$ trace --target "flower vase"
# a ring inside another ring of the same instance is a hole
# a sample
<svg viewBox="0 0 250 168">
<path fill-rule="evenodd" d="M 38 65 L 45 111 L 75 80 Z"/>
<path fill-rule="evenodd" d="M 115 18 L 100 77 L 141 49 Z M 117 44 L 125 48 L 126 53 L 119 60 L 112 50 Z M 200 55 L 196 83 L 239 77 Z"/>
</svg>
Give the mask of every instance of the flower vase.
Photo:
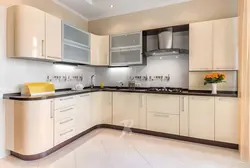
<svg viewBox="0 0 250 168">
<path fill-rule="evenodd" d="M 212 94 L 217 94 L 217 83 L 212 83 Z"/>
</svg>

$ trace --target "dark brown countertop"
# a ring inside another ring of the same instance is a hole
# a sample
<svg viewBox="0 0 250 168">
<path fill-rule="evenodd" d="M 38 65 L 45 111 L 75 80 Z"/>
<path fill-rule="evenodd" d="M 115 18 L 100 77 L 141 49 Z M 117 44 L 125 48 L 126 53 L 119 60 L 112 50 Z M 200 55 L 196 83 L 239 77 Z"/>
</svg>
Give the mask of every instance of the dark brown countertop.
<svg viewBox="0 0 250 168">
<path fill-rule="evenodd" d="M 103 91 L 112 92 L 125 92 L 136 93 L 155 94 L 160 94 L 173 95 L 177 95 L 204 96 L 223 97 L 238 97 L 237 92 L 229 91 L 217 92 L 219 93 L 215 95 L 210 93 L 212 92 L 210 91 L 203 91 L 185 90 L 180 93 L 163 92 L 151 91 L 147 91 L 147 89 L 145 88 L 135 88 L 137 89 L 121 88 L 117 89 L 116 87 L 107 87 L 102 89 L 100 88 L 92 88 L 94 89 L 87 88 L 80 91 L 74 91 L 69 89 L 57 90 L 55 94 L 39 96 L 26 96 L 19 94 L 21 93 L 16 93 L 4 94 L 3 97 L 5 99 L 17 100 L 24 101 L 30 101 L 39 100 L 52 99 L 61 97 L 70 96 L 88 93 Z"/>
</svg>

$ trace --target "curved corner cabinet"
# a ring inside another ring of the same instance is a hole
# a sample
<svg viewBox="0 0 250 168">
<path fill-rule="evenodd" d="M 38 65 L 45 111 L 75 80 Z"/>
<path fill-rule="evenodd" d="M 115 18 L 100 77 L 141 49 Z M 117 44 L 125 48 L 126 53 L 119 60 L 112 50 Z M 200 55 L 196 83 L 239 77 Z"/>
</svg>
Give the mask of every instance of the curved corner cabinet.
<svg viewBox="0 0 250 168">
<path fill-rule="evenodd" d="M 10 57 L 22 58 L 35 59 L 43 59 L 60 61 L 62 53 L 61 52 L 62 48 L 61 47 L 61 20 L 55 17 L 40 10 L 30 6 L 20 5 L 16 5 L 8 8 L 7 11 L 7 55 Z"/>
</svg>

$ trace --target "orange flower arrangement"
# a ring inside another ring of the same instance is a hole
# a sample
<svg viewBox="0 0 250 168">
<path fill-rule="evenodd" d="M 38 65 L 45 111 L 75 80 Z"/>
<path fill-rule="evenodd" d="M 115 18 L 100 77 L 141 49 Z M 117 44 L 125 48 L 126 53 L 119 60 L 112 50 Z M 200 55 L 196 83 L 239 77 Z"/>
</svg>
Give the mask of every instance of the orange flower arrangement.
<svg viewBox="0 0 250 168">
<path fill-rule="evenodd" d="M 204 80 L 204 85 L 208 84 L 209 83 L 221 83 L 226 81 L 224 81 L 226 77 L 226 75 L 222 73 L 211 73 L 204 76 L 204 78 L 205 82 Z"/>
</svg>

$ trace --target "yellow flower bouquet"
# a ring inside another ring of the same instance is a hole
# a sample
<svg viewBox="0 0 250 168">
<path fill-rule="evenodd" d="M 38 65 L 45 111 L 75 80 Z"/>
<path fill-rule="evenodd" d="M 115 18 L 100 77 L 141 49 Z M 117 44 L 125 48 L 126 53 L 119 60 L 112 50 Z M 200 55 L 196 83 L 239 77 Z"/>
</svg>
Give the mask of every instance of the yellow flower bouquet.
<svg viewBox="0 0 250 168">
<path fill-rule="evenodd" d="M 220 83 L 225 82 L 226 75 L 222 73 L 211 73 L 204 76 L 204 85 L 211 83 Z"/>
</svg>

